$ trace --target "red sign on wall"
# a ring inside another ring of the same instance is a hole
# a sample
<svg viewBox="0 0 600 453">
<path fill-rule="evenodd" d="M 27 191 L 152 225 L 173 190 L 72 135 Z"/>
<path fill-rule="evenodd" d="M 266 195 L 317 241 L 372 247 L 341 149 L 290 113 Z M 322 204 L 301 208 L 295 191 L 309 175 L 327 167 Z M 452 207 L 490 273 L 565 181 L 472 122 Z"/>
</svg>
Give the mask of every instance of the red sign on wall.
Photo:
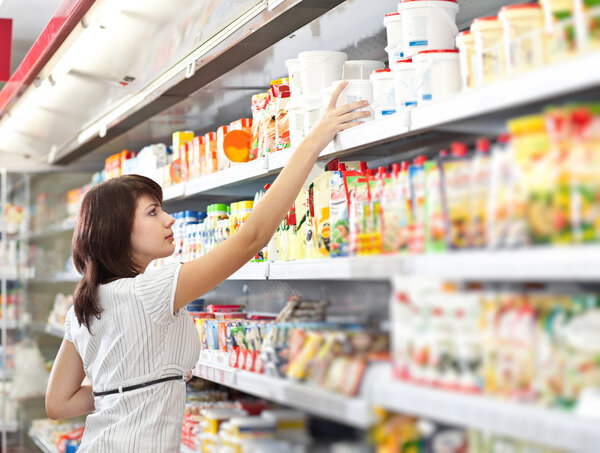
<svg viewBox="0 0 600 453">
<path fill-rule="evenodd" d="M 0 81 L 4 82 L 10 80 L 11 58 L 12 36 L 12 19 L 0 18 Z"/>
</svg>

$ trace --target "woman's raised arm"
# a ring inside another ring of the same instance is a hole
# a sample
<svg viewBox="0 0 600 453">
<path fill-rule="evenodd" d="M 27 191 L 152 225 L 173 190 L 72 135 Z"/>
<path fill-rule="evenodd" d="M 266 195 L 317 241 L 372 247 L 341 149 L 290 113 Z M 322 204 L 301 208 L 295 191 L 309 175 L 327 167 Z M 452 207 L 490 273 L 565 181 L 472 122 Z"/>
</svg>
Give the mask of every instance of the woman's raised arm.
<svg viewBox="0 0 600 453">
<path fill-rule="evenodd" d="M 289 210 L 315 163 L 320 153 L 335 136 L 339 132 L 362 123 L 353 121 L 366 117 L 370 113 L 363 111 L 354 111 L 367 105 L 366 101 L 355 102 L 336 108 L 337 99 L 347 83 L 343 82 L 335 90 L 329 105 L 320 121 L 311 132 L 299 145 L 287 164 L 259 204 L 253 209 L 246 222 L 233 236 L 204 256 L 184 264 L 180 271 L 175 295 L 174 312 L 217 286 L 244 265 L 268 243 L 281 221 Z"/>
</svg>

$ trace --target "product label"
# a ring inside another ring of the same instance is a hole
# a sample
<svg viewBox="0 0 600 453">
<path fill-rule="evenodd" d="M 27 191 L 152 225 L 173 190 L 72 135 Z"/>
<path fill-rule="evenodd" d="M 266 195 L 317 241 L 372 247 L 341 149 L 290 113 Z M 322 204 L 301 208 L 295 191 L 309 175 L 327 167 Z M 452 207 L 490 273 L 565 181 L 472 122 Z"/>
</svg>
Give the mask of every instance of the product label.
<svg viewBox="0 0 600 453">
<path fill-rule="evenodd" d="M 405 35 L 408 39 L 408 43 L 409 47 L 422 47 L 428 45 L 428 16 L 418 16 L 406 21 L 406 35 Z"/>
</svg>

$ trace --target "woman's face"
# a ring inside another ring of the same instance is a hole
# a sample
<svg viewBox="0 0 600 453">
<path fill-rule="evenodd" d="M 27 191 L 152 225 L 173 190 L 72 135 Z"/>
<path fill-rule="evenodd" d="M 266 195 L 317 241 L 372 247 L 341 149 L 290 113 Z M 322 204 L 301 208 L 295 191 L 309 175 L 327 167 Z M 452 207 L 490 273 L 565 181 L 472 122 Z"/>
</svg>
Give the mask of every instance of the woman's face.
<svg viewBox="0 0 600 453">
<path fill-rule="evenodd" d="M 132 253 L 137 262 L 141 264 L 144 270 L 152 260 L 169 256 L 174 252 L 175 247 L 173 233 L 171 228 L 176 220 L 166 212 L 162 210 L 162 206 L 153 199 L 147 196 L 142 196 L 137 201 L 131 237 Z"/>
</svg>

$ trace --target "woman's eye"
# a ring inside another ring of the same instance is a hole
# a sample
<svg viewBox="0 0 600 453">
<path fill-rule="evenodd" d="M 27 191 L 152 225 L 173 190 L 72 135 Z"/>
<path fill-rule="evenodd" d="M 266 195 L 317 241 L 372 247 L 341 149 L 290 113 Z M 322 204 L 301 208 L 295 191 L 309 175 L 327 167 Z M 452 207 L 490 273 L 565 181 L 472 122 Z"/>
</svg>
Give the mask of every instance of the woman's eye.
<svg viewBox="0 0 600 453">
<path fill-rule="evenodd" d="M 150 211 L 150 215 L 153 216 L 157 215 L 156 214 L 156 209 L 152 209 L 154 210 Z"/>
</svg>

